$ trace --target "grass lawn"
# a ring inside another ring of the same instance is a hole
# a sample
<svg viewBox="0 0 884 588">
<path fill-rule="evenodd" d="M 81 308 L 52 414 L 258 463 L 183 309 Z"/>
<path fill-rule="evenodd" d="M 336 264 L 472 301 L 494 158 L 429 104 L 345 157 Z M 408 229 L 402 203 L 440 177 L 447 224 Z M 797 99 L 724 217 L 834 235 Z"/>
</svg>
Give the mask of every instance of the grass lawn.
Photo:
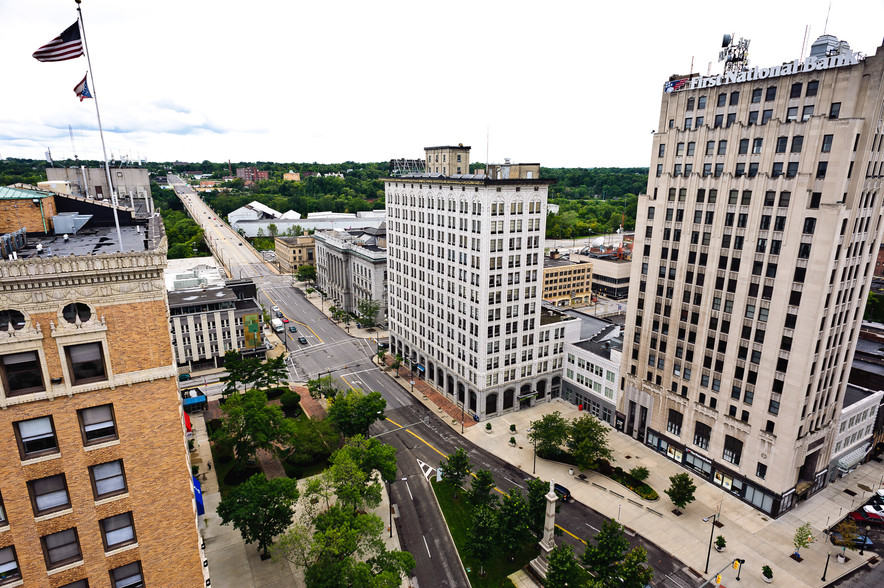
<svg viewBox="0 0 884 588">
<path fill-rule="evenodd" d="M 481 568 L 479 561 L 465 555 L 467 533 L 470 523 L 470 508 L 466 503 L 465 492 L 461 489 L 457 489 L 457 499 L 453 488 L 447 484 L 432 482 L 433 488 L 471 583 L 474 588 L 505 588 L 513 585 L 507 576 L 523 567 L 539 554 L 539 546 L 536 540 L 531 541 L 512 554 L 514 558 L 511 563 L 507 554 L 498 554 L 489 561 L 484 562 L 485 576 L 480 578 L 479 572 Z"/>
</svg>

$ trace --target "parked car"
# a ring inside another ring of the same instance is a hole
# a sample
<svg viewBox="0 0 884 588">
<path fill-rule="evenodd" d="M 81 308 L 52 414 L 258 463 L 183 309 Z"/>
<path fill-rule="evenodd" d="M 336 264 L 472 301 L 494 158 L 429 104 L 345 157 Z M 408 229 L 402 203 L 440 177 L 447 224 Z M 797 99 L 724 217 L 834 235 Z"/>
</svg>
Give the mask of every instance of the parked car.
<svg viewBox="0 0 884 588">
<path fill-rule="evenodd" d="M 848 516 L 858 523 L 871 523 L 880 525 L 884 523 L 884 519 L 880 516 L 874 513 L 866 512 L 862 510 L 850 512 Z"/>
<path fill-rule="evenodd" d="M 282 320 L 283 323 L 288 323 L 290 322 L 288 318 L 283 316 L 281 320 Z"/>
<path fill-rule="evenodd" d="M 863 509 L 867 514 L 871 514 L 876 515 L 879 517 L 884 517 L 884 505 L 869 504 L 863 507 Z"/>
<path fill-rule="evenodd" d="M 279 307 L 274 305 L 273 307 L 272 305 L 271 311 L 276 313 L 280 312 L 280 308 Z"/>
<path fill-rule="evenodd" d="M 283 314 L 278 308 L 274 311 L 277 318 L 283 318 Z"/>
<path fill-rule="evenodd" d="M 874 543 L 869 538 L 863 534 L 859 534 L 853 538 L 853 544 L 858 547 L 862 546 L 866 549 L 870 549 L 874 547 Z M 834 544 L 842 540 L 842 535 L 838 532 L 832 530 L 829 534 L 830 541 Z"/>
<path fill-rule="evenodd" d="M 562 502 L 566 503 L 570 501 L 571 497 L 571 493 L 567 488 L 559 484 L 555 483 L 554 486 L 554 492 L 561 498 Z"/>
<path fill-rule="evenodd" d="M 289 331 L 295 333 L 293 332 L 297 332 L 297 329 L 295 325 L 289 325 Z"/>
<path fill-rule="evenodd" d="M 178 377 L 178 381 L 183 382 L 183 381 L 187 381 L 191 379 L 191 375 L 186 373 L 184 374 L 180 374 Z"/>
<path fill-rule="evenodd" d="M 298 336 L 298 342 L 301 344 L 307 344 L 307 340 L 304 336 L 300 336 L 299 338 Z"/>
</svg>

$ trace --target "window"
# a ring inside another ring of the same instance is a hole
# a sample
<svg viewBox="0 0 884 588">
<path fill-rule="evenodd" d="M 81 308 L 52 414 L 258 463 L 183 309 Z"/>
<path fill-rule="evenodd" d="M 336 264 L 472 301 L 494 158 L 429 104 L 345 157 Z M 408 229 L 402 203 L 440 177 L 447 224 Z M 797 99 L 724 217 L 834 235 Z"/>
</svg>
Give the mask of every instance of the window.
<svg viewBox="0 0 884 588">
<path fill-rule="evenodd" d="M 831 104 L 829 115 L 829 119 L 835 119 L 839 118 L 840 113 L 841 103 L 839 102 L 835 102 Z"/>
<path fill-rule="evenodd" d="M 690 130 L 693 122 L 693 118 L 691 117 L 686 117 L 684 123 L 684 129 L 686 130 Z"/>
<path fill-rule="evenodd" d="M 753 154 L 760 154 L 762 150 L 763 139 L 760 137 L 758 137 L 754 139 L 753 138 L 752 151 Z"/>
<path fill-rule="evenodd" d="M 743 138 L 745 139 L 741 139 L 739 143 L 738 154 L 748 154 L 749 140 L 748 138 Z"/>
<path fill-rule="evenodd" d="M 144 584 L 142 574 L 141 565 L 139 561 L 138 561 L 116 568 L 110 571 L 111 584 L 113 588 L 143 588 Z"/>
<path fill-rule="evenodd" d="M 797 120 L 798 114 L 798 106 L 794 107 L 788 107 L 787 109 L 786 122 L 793 122 Z"/>
<path fill-rule="evenodd" d="M 724 121 L 723 115 L 722 114 L 718 114 L 714 116 L 714 124 L 713 128 L 717 128 L 721 127 Z"/>
<path fill-rule="evenodd" d="M 800 98 L 803 87 L 803 85 L 800 81 L 792 84 L 790 94 L 790 98 Z"/>
<path fill-rule="evenodd" d="M 773 113 L 772 109 L 767 109 L 762 111 L 762 120 L 761 124 L 764 125 L 768 123 L 772 118 L 772 113 Z"/>
<path fill-rule="evenodd" d="M 727 142 L 726 140 L 722 140 L 718 142 L 717 155 L 724 155 L 726 154 Z"/>
<path fill-rule="evenodd" d="M 665 153 L 665 144 L 662 144 L 662 142 L 659 146 L 658 153 L 658 157 L 664 157 Z"/>
<path fill-rule="evenodd" d="M 75 323 L 78 318 L 80 322 L 87 322 L 91 317 L 91 309 L 86 304 L 80 303 L 72 303 L 65 306 L 62 311 L 62 315 L 65 320 L 70 323 Z"/>
<path fill-rule="evenodd" d="M 714 175 L 715 177 L 719 177 L 721 176 L 723 172 L 723 168 L 724 164 L 722 163 L 716 163 L 715 166 L 715 170 Z"/>
<path fill-rule="evenodd" d="M 819 179 L 825 178 L 827 170 L 827 161 L 820 161 L 817 168 L 816 177 Z"/>
<path fill-rule="evenodd" d="M 798 170 L 799 162 L 788 162 L 787 168 L 786 177 L 791 178 L 796 177 Z"/>
<path fill-rule="evenodd" d="M 723 454 L 722 456 L 724 460 L 734 464 L 739 466 L 741 457 L 743 443 L 737 439 L 729 435 L 725 435 L 725 440 Z"/>
<path fill-rule="evenodd" d="M 697 110 L 701 110 L 705 109 L 706 105 L 707 97 L 705 96 L 700 96 L 698 99 L 697 106 Z"/>
<path fill-rule="evenodd" d="M 788 137 L 784 136 L 780 136 L 777 140 L 775 151 L 777 153 L 785 153 L 787 149 L 788 141 Z"/>
<path fill-rule="evenodd" d="M 704 122 L 704 117 L 700 116 L 699 115 L 696 119 L 694 129 L 698 129 L 703 126 Z"/>
<path fill-rule="evenodd" d="M 816 96 L 817 94 L 819 82 L 818 80 L 813 80 L 808 82 L 805 96 L 808 97 Z"/>
<path fill-rule="evenodd" d="M 814 110 L 814 105 L 807 105 L 802 108 L 802 119 L 801 117 L 802 122 L 806 122 L 813 116 Z"/>
<path fill-rule="evenodd" d="M 734 91 L 730 93 L 729 105 L 733 106 L 738 104 L 739 102 L 739 91 Z"/>
<path fill-rule="evenodd" d="M 50 416 L 46 416 L 15 423 L 15 430 L 20 452 L 21 458 L 25 459 L 58 452 L 58 447 L 52 419 Z"/>
<path fill-rule="evenodd" d="M 701 422 L 696 422 L 693 443 L 702 449 L 708 449 L 709 442 L 711 434 L 711 427 Z"/>
<path fill-rule="evenodd" d="M 88 580 L 83 579 L 65 585 L 60 588 L 89 588 Z"/>
<path fill-rule="evenodd" d="M 83 437 L 84 445 L 90 445 L 117 438 L 117 433 L 112 405 L 108 404 L 100 406 L 83 409 L 78 412 L 81 428 L 81 433 Z"/>
<path fill-rule="evenodd" d="M 64 474 L 60 474 L 30 481 L 28 483 L 28 487 L 34 512 L 38 516 L 66 509 L 71 506 L 66 484 L 66 480 Z"/>
<path fill-rule="evenodd" d="M 720 107 L 725 106 L 727 102 L 727 94 L 725 93 L 720 93 L 717 98 L 717 106 Z"/>
<path fill-rule="evenodd" d="M 692 141 L 687 143 L 687 156 L 694 156 L 695 152 L 696 143 Z"/>
<path fill-rule="evenodd" d="M 694 110 L 695 103 L 695 99 L 695 97 L 688 98 L 686 108 L 687 111 L 691 111 Z"/>
<path fill-rule="evenodd" d="M 815 232 L 815 228 L 816 218 L 809 217 L 804 219 L 804 223 L 803 232 L 805 234 L 812 234 Z"/>
<path fill-rule="evenodd" d="M 751 178 L 756 176 L 758 172 L 758 168 L 759 164 L 756 162 L 754 162 L 749 164 L 749 170 L 747 175 Z"/>
<path fill-rule="evenodd" d="M 765 97 L 765 101 L 771 101 L 775 100 L 776 96 L 776 90 L 777 90 L 776 86 L 769 86 L 766 90 Z"/>
<path fill-rule="evenodd" d="M 65 352 L 73 385 L 106 380 L 105 364 L 101 346 L 101 343 L 95 342 L 65 347 Z"/>
<path fill-rule="evenodd" d="M 669 409 L 669 418 L 667 426 L 667 431 L 677 436 L 680 436 L 683 419 L 683 414 L 675 410 Z"/>
<path fill-rule="evenodd" d="M 756 476 L 761 479 L 765 479 L 767 471 L 767 465 L 763 464 L 759 462 L 757 465 Z"/>
<path fill-rule="evenodd" d="M 821 150 L 821 152 L 830 152 L 832 147 L 833 139 L 833 134 L 828 134 L 824 135 Z"/>
<path fill-rule="evenodd" d="M 99 520 L 105 551 L 110 551 L 119 547 L 136 542 L 134 526 L 131 512 L 125 513 Z"/>
<path fill-rule="evenodd" d="M 678 142 L 677 144 L 676 151 L 676 155 L 679 156 L 683 155 L 684 151 L 684 142 Z"/>
<path fill-rule="evenodd" d="M 41 537 L 41 542 L 46 563 L 47 569 L 52 569 L 73 562 L 81 560 L 82 556 L 78 540 L 77 532 L 75 528 L 65 530 Z"/>
<path fill-rule="evenodd" d="M 703 176 L 705 177 L 711 175 L 712 169 L 712 165 L 711 163 L 707 163 L 705 164 L 704 165 L 703 172 Z"/>
<path fill-rule="evenodd" d="M 90 468 L 90 476 L 96 500 L 119 494 L 125 493 L 127 489 L 122 460 L 115 461 L 96 465 Z"/>
<path fill-rule="evenodd" d="M 752 90 L 751 102 L 754 103 L 761 103 L 762 93 L 763 92 L 762 88 L 756 88 Z"/>
<path fill-rule="evenodd" d="M 661 177 L 662 176 L 663 164 L 658 164 L 657 167 L 656 171 L 656 175 L 657 177 Z"/>
<path fill-rule="evenodd" d="M 753 110 L 749 112 L 748 124 L 749 126 L 754 125 L 758 123 L 758 117 L 759 111 L 757 110 Z"/>
<path fill-rule="evenodd" d="M 8 525 L 8 519 L 5 513 L 5 510 L 2 499 L 2 496 L 0 496 L 0 527 L 4 527 Z"/>
<path fill-rule="evenodd" d="M 18 565 L 14 547 L 11 546 L 0 549 L 0 585 L 11 583 L 22 578 Z"/>
<path fill-rule="evenodd" d="M 735 175 L 736 177 L 740 177 L 744 175 L 745 175 L 745 163 L 738 163 L 736 164 Z"/>
<path fill-rule="evenodd" d="M 38 392 L 45 390 L 41 363 L 37 351 L 27 351 L 6 355 L 0 357 L 0 376 L 5 394 L 9 397 Z"/>
<path fill-rule="evenodd" d="M 710 156 L 714 154 L 715 146 L 715 141 L 707 141 L 705 155 Z"/>
<path fill-rule="evenodd" d="M 803 145 L 803 136 L 798 135 L 793 137 L 792 141 L 791 152 L 794 153 L 800 153 L 802 149 Z"/>
<path fill-rule="evenodd" d="M 771 176 L 775 178 L 781 176 L 783 173 L 783 162 L 774 162 L 772 167 Z"/>
</svg>

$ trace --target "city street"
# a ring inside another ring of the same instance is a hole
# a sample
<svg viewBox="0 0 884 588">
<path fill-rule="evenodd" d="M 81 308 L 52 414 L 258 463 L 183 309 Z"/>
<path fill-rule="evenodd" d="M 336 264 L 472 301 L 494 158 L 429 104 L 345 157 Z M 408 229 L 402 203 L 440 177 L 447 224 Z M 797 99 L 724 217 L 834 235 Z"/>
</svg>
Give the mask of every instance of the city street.
<svg viewBox="0 0 884 588">
<path fill-rule="evenodd" d="M 229 227 L 175 175 L 168 178 L 192 215 L 204 227 L 212 250 L 233 277 L 253 278 L 258 287 L 260 301 L 268 310 L 276 305 L 298 332 L 284 331 L 291 381 L 301 383 L 329 373 L 353 388 L 380 391 L 387 401 L 386 420 L 372 425 L 371 435 L 385 434 L 383 440 L 397 448 L 399 472 L 390 489 L 396 515 L 394 519 L 402 549 L 409 551 L 416 559 L 415 576 L 419 586 L 466 586 L 467 580 L 428 481 L 441 460 L 460 447 L 468 451 L 474 470 L 486 469 L 492 472 L 499 491 L 506 492 L 515 487 L 527 493 L 526 482 L 530 475 L 465 439 L 411 394 L 406 380 L 397 380 L 389 373 L 380 371 L 375 361 L 376 343 L 368 339 L 352 337 L 347 333 L 347 325 L 332 322 L 299 290 L 292 287 L 292 276 L 279 274 L 263 261 L 254 249 Z M 572 544 L 579 555 L 583 552 L 583 540 L 595 535 L 606 518 L 584 504 L 572 502 L 560 505 L 557 523 L 564 531 L 561 539 Z M 655 586 L 682 588 L 698 585 L 696 579 L 683 571 L 684 565 L 669 554 L 638 536 L 630 536 L 630 543 L 647 548 L 649 564 L 654 568 Z M 222 385 L 217 383 L 218 374 L 181 383 L 182 387 L 205 383 L 208 396 L 219 396 Z M 307 344 L 298 344 L 297 336 L 305 336 Z M 392 432 L 403 426 L 408 429 Z"/>
</svg>

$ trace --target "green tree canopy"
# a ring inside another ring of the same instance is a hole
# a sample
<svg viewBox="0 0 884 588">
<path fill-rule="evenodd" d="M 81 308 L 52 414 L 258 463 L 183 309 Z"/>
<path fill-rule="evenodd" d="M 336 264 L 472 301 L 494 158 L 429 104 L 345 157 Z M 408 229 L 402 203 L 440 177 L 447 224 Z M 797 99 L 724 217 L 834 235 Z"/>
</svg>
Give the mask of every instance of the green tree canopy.
<svg viewBox="0 0 884 588">
<path fill-rule="evenodd" d="M 381 306 L 379 301 L 368 298 L 362 298 L 357 304 L 357 308 L 360 315 L 360 323 L 367 327 L 371 327 L 376 324 L 377 316 Z"/>
<path fill-rule="evenodd" d="M 623 560 L 629 548 L 629 544 L 624 536 L 622 526 L 612 519 L 605 522 L 596 536 L 587 542 L 586 549 L 582 557 L 583 565 L 600 580 L 604 582 L 616 579 L 619 570 L 617 564 Z"/>
<path fill-rule="evenodd" d="M 690 475 L 686 473 L 679 473 L 669 477 L 671 485 L 665 492 L 677 509 L 681 510 L 688 504 L 695 500 L 694 494 L 696 487 Z"/>
<path fill-rule="evenodd" d="M 289 442 L 293 430 L 292 421 L 287 419 L 279 406 L 267 404 L 267 395 L 261 390 L 250 390 L 240 394 L 236 394 L 228 398 L 222 407 L 224 414 L 221 426 L 213 435 L 214 440 L 232 443 L 234 456 L 238 466 L 243 467 L 249 460 L 255 460 L 257 449 L 263 449 L 282 457 L 287 452 L 284 448 Z"/>
<path fill-rule="evenodd" d="M 608 445 L 607 435 L 609 430 L 608 426 L 594 416 L 589 414 L 584 415 L 572 421 L 570 427 L 570 435 L 567 444 L 577 465 L 581 469 L 590 469 L 599 459 L 613 460 L 613 455 Z"/>
<path fill-rule="evenodd" d="M 472 468 L 467 452 L 462 448 L 458 448 L 456 451 L 448 455 L 445 461 L 440 462 L 440 467 L 442 470 L 442 477 L 444 481 L 456 487 L 462 485 L 464 478 L 470 474 Z"/>
<path fill-rule="evenodd" d="M 555 547 L 550 553 L 548 560 L 548 566 L 545 584 L 546 588 L 575 588 L 579 586 L 582 575 L 570 544 L 563 543 Z"/>
<path fill-rule="evenodd" d="M 513 488 L 502 497 L 498 511 L 498 536 L 501 547 L 508 553 L 514 552 L 522 545 L 527 542 L 531 535 L 529 506 L 526 500 L 518 488 Z"/>
<path fill-rule="evenodd" d="M 383 413 L 386 407 L 386 401 L 378 391 L 373 391 L 366 394 L 360 390 L 352 390 L 346 391 L 339 391 L 334 397 L 329 400 L 327 410 L 328 418 L 345 437 L 350 437 L 361 434 L 367 434 L 371 424 L 384 418 Z"/>
<path fill-rule="evenodd" d="M 466 548 L 470 555 L 480 561 L 480 574 L 484 576 L 484 563 L 494 554 L 498 547 L 498 523 L 497 514 L 493 507 L 482 504 L 473 509 L 471 525 L 467 534 Z"/>
<path fill-rule="evenodd" d="M 492 507 L 497 505 L 497 498 L 491 493 L 494 487 L 494 481 L 491 472 L 487 470 L 480 470 L 476 472 L 471 484 L 471 488 L 467 493 L 467 500 L 475 508 L 482 506 L 487 506 Z"/>
<path fill-rule="evenodd" d="M 545 415 L 541 418 L 530 423 L 531 431 L 527 436 L 532 443 L 536 442 L 536 450 L 539 455 L 543 456 L 547 456 L 559 449 L 568 440 L 569 434 L 569 425 L 567 420 L 563 418 L 559 410 Z"/>
<path fill-rule="evenodd" d="M 308 380 L 307 386 L 310 396 L 316 399 L 324 397 L 327 398 L 334 398 L 340 391 L 334 377 L 330 375 L 325 375 L 312 380 Z"/>
<path fill-rule="evenodd" d="M 317 275 L 316 265 L 302 265 L 297 268 L 297 276 L 298 280 L 305 282 L 315 282 Z"/>
<path fill-rule="evenodd" d="M 232 524 L 234 528 L 239 530 L 246 543 L 258 543 L 260 549 L 266 554 L 268 548 L 273 542 L 273 537 L 283 532 L 291 524 L 293 517 L 293 506 L 299 496 L 295 480 L 283 477 L 268 480 L 263 473 L 253 476 L 243 483 L 235 487 L 220 502 L 216 510 L 223 524 Z"/>
<path fill-rule="evenodd" d="M 381 480 L 391 481 L 395 479 L 397 465 L 395 448 L 376 439 L 365 439 L 360 434 L 355 437 L 350 438 L 344 446 L 333 454 L 330 458 L 333 484 L 340 503 L 352 507 L 354 511 L 365 506 L 374 509 L 381 501 Z"/>
<path fill-rule="evenodd" d="M 533 534 L 539 538 L 542 537 L 545 523 L 546 503 L 546 495 L 549 493 L 550 483 L 538 478 L 527 481 L 527 500 L 529 523 L 529 527 Z"/>
</svg>

